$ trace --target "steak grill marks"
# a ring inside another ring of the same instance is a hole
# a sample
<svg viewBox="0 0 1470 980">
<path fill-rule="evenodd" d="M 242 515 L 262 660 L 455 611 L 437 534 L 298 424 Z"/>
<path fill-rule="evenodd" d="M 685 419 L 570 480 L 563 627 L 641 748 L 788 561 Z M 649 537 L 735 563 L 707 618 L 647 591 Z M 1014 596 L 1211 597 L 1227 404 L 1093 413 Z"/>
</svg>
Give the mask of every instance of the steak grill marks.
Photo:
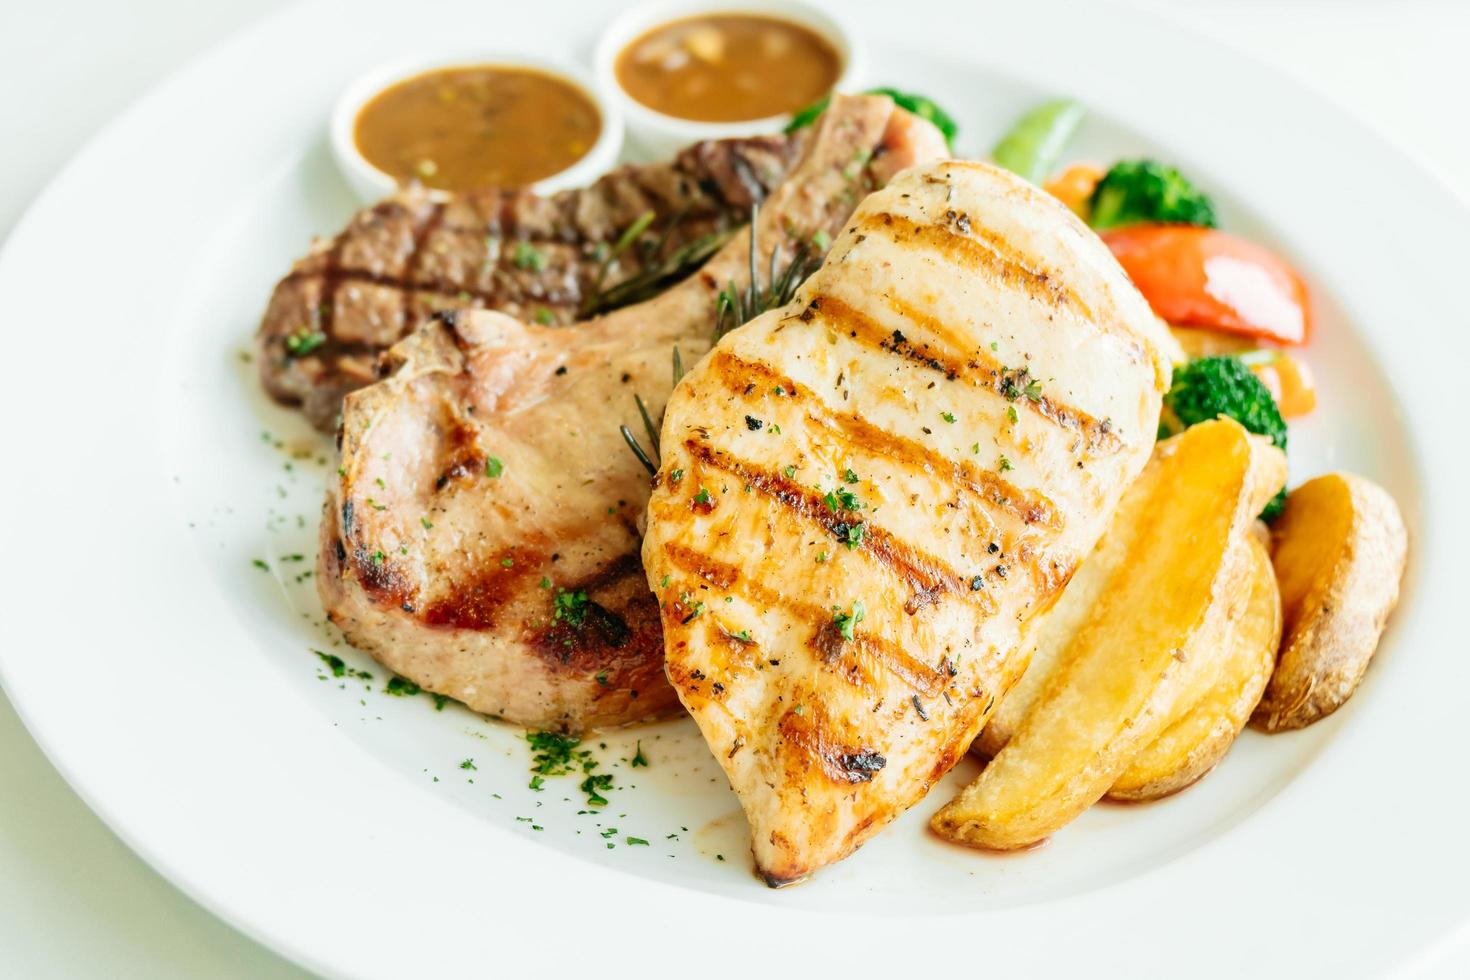
<svg viewBox="0 0 1470 980">
<path fill-rule="evenodd" d="M 744 224 L 752 198 L 763 197 L 782 180 L 804 145 L 802 133 L 791 136 L 764 136 L 697 143 L 669 161 L 619 168 L 588 187 L 541 198 L 528 191 L 494 189 L 457 195 L 431 195 L 415 188 L 362 211 L 323 249 L 301 259 L 276 287 L 258 331 L 261 379 L 271 397 L 284 404 L 297 405 L 324 431 L 334 426 L 341 396 L 373 380 L 374 358 L 439 309 L 490 308 L 563 326 L 576 319 L 589 294 L 620 283 L 694 242 Z M 623 252 L 604 283 L 600 273 L 607 248 L 647 212 L 654 220 L 635 245 Z M 541 256 L 531 265 L 517 262 L 521 243 Z M 297 336 L 311 341 L 303 350 L 290 339 Z"/>
<path fill-rule="evenodd" d="M 441 202 L 436 202 L 425 219 L 415 231 L 411 248 L 404 267 L 404 277 L 411 283 L 415 281 L 426 242 L 443 221 L 446 206 Z M 415 294 L 413 290 L 403 289 L 401 298 L 402 306 L 401 322 L 406 325 L 414 321 Z"/>
</svg>

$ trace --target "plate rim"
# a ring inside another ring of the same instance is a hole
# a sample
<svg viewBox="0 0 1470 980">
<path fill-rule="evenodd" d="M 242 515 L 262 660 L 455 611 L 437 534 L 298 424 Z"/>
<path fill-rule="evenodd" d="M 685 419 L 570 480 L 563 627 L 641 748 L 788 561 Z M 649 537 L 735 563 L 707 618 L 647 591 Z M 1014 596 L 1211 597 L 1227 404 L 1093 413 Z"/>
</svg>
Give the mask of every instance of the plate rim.
<svg viewBox="0 0 1470 980">
<path fill-rule="evenodd" d="M 134 850 L 199 903 L 271 948 L 322 973 L 334 973 L 364 965 L 373 973 L 373 964 L 349 959 L 319 958 L 312 947 L 260 926 L 260 916 L 247 914 L 234 902 L 222 898 L 219 884 L 207 888 L 195 872 L 179 867 L 152 833 L 139 827 L 136 813 L 122 813 L 137 804 L 119 803 L 119 791 L 77 759 L 78 747 L 57 731 L 58 716 L 41 717 L 45 699 L 14 681 L 26 672 L 13 655 L 19 644 L 8 642 L 0 646 L 0 677 L 21 718 L 48 758 L 82 799 Z M 332 0 L 322 0 L 275 12 L 258 23 L 201 54 L 165 79 L 90 139 L 26 210 L 0 248 L 0 286 L 8 282 L 6 275 L 33 238 L 40 234 L 33 229 L 57 204 L 90 161 L 101 156 L 148 108 L 159 104 L 182 83 L 209 70 L 231 54 L 260 41 L 286 24 L 343 7 Z M 1267 65 L 1251 64 L 1251 71 L 1271 78 L 1271 89 L 1291 91 L 1293 98 L 1311 103 L 1368 140 L 1431 183 L 1434 193 L 1446 197 L 1455 205 L 1459 226 L 1464 227 L 1466 202 L 1430 168 L 1395 146 L 1317 92 Z M 1465 465 L 1425 453 L 1419 461 L 1425 475 L 1445 475 L 1464 485 Z M 1127 8 L 1107 8 L 1107 17 L 1130 24 L 1145 23 L 1157 29 L 1166 22 Z M 1251 60 L 1223 46 L 1196 39 L 1193 43 L 1212 47 L 1216 64 L 1243 63 Z M 749 903 L 727 903 L 787 937 L 792 933 L 767 913 L 752 912 Z M 635 894 L 665 889 L 656 883 L 653 889 L 634 887 L 628 875 L 610 872 L 605 876 L 592 875 Z M 1339 756 L 1364 739 L 1344 730 L 1323 755 Z M 1417 567 L 1427 572 L 1429 561 L 1442 555 L 1444 547 L 1418 540 L 1427 553 Z M 1436 494 L 1433 508 L 1426 486 L 1425 513 L 1439 516 L 1446 510 L 1436 502 L 1445 494 Z M 542 849 L 534 849 L 538 863 L 562 867 Z M 709 897 L 696 903 L 705 909 L 719 908 L 727 900 Z M 1378 338 L 1364 331 L 1364 343 L 1376 352 Z M 1066 9 L 1071 17 L 1090 20 L 1098 15 Z M 579 862 L 564 867 L 587 876 L 587 866 Z M 1164 34 L 1187 36 L 1181 27 L 1170 24 Z M 9 639 L 16 639 L 12 625 L 0 627 Z M 163 519 L 167 512 L 156 508 L 148 513 Z M 1437 376 L 1443 369 L 1434 364 L 1426 372 Z M 1169 877 L 1161 871 L 1141 878 Z M 10 595 L 24 595 L 23 588 L 12 588 Z M 1464 520 L 1449 522 L 1463 531 Z M 7 540 L 18 536 L 13 529 L 6 533 Z M 1240 837 L 1240 828 L 1224 836 Z M 1086 905 L 1089 896 L 1083 895 L 1078 902 Z M 862 961 L 871 966 L 875 960 L 865 957 Z M 4 396 L 7 402 L 14 396 L 8 391 Z"/>
</svg>

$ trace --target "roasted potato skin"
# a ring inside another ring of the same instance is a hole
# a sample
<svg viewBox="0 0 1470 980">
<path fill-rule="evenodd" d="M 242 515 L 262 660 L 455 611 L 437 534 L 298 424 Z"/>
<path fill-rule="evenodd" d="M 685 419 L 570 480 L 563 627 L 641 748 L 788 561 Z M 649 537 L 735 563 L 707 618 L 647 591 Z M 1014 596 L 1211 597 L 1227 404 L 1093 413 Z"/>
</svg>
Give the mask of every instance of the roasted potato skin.
<svg viewBox="0 0 1470 980">
<path fill-rule="evenodd" d="M 1160 445 L 1128 498 L 1139 495 L 1140 530 L 1121 559 L 1126 574 L 1112 576 L 1056 671 L 1007 744 L 972 784 L 932 817 L 931 828 L 946 839 L 973 847 L 1008 851 L 1027 847 L 1055 832 L 1103 796 L 1136 755 L 1214 685 L 1218 663 L 1213 661 L 1229 605 L 1215 600 L 1241 587 L 1248 555 L 1246 532 L 1261 503 L 1275 494 L 1285 478 L 1285 455 L 1229 419 L 1201 423 Z"/>
<path fill-rule="evenodd" d="M 1289 493 L 1284 511 L 1273 527 L 1273 562 L 1280 587 L 1283 610 L 1283 639 L 1275 671 L 1252 718 L 1253 727 L 1270 732 L 1302 728 L 1332 713 L 1352 696 L 1370 662 L 1398 597 L 1407 555 L 1407 531 L 1396 503 L 1385 490 L 1363 477 L 1333 472 L 1308 481 Z"/>
<path fill-rule="evenodd" d="M 1108 792 L 1109 800 L 1137 802 L 1161 799 L 1194 784 L 1222 760 L 1249 719 L 1264 690 L 1274 666 L 1282 628 L 1281 602 L 1267 547 L 1250 534 L 1245 542 L 1250 554 L 1239 613 L 1228 625 L 1227 635 L 1219 639 L 1228 649 L 1217 684 L 1132 761 Z"/>
</svg>

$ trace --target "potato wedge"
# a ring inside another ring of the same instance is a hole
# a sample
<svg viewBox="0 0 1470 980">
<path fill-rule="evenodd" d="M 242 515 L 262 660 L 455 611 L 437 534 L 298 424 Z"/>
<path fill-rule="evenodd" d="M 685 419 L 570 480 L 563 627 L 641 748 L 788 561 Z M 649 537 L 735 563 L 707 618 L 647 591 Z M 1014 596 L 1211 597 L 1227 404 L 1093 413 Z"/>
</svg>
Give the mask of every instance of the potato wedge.
<svg viewBox="0 0 1470 980">
<path fill-rule="evenodd" d="M 1150 518 L 1148 509 L 1152 502 L 1152 483 L 1140 476 L 1121 500 L 1108 530 L 1095 548 L 1081 564 L 1051 610 L 1033 629 L 1034 644 L 1029 663 L 1021 678 L 1003 697 L 976 741 L 975 748 L 988 757 L 994 757 L 1012 737 L 1054 676 L 1064 664 L 1073 638 L 1093 616 L 1096 605 L 1125 561 L 1134 540 Z"/>
<path fill-rule="evenodd" d="M 1194 426 L 1162 444 L 1139 479 L 1149 520 L 1142 522 L 1119 570 L 1094 606 L 1092 618 L 1076 633 L 1060 667 L 1011 739 L 974 782 L 933 817 L 932 826 L 941 836 L 967 845 L 995 849 L 1023 848 L 1049 836 L 1101 797 L 1143 747 L 1154 740 L 1176 713 L 1180 701 L 1211 681 L 1209 647 L 1194 649 L 1192 639 L 1217 633 L 1227 605 L 1214 602 L 1231 585 L 1240 559 L 1250 554 L 1241 545 L 1261 494 L 1279 487 L 1285 476 L 1285 456 L 1226 418 Z"/>
<path fill-rule="evenodd" d="M 1006 693 L 974 745 L 974 750 L 992 759 L 1013 736 L 1054 677 L 1066 662 L 1073 638 L 1095 614 L 1096 605 L 1124 565 L 1129 552 L 1142 528 L 1154 519 L 1152 485 L 1140 476 L 1119 504 L 1109 528 L 1092 553 L 1080 565 L 1051 611 L 1034 627 L 1034 644 L 1028 665 L 1020 680 Z M 1258 513 L 1280 488 L 1280 482 L 1268 478 L 1255 487 L 1252 501 Z M 1259 537 L 1263 545 L 1269 543 L 1269 530 L 1260 521 L 1253 521 L 1248 532 Z M 1155 454 L 1168 452 L 1171 441 L 1160 442 Z"/>
<path fill-rule="evenodd" d="M 1246 539 L 1250 556 L 1243 592 L 1246 597 L 1239 614 L 1229 624 L 1224 638 L 1226 657 L 1214 686 L 1132 760 L 1107 793 L 1109 799 L 1128 801 L 1154 800 L 1174 793 L 1198 781 L 1222 759 L 1248 721 L 1272 673 L 1282 630 L 1281 603 L 1275 575 L 1267 550 L 1256 537 L 1248 534 Z"/>
<path fill-rule="evenodd" d="M 1397 602 L 1407 554 L 1407 533 L 1399 510 L 1389 493 L 1370 481 L 1347 473 L 1333 473 L 1312 479 L 1289 493 L 1285 510 L 1273 526 L 1273 562 L 1280 587 L 1283 610 L 1284 635 L 1276 667 L 1251 723 L 1265 732 L 1301 728 L 1335 711 L 1353 694 L 1377 648 L 1388 617 Z"/>
</svg>

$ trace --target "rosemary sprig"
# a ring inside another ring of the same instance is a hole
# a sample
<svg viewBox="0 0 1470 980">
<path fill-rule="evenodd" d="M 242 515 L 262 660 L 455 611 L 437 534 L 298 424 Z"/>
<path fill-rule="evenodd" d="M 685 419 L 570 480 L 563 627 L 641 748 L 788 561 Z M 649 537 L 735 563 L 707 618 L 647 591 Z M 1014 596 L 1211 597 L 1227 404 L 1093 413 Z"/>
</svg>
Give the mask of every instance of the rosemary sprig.
<svg viewBox="0 0 1470 980">
<path fill-rule="evenodd" d="M 822 254 L 813 251 L 808 242 L 800 243 L 789 263 L 782 267 L 780 243 L 772 250 L 765 286 L 761 285 L 756 234 L 759 204 L 754 204 L 751 211 L 749 256 L 749 284 L 745 290 L 738 289 L 733 280 L 717 296 L 714 335 L 716 343 L 726 334 L 765 311 L 783 306 L 790 301 L 799 287 L 820 264 Z M 656 475 L 661 462 L 659 430 L 641 397 L 635 392 L 634 397 L 652 452 L 645 450 L 627 424 L 620 425 L 620 431 L 629 448 L 651 475 Z M 675 346 L 672 353 L 673 387 L 677 386 L 685 372 L 679 348 Z"/>
<path fill-rule="evenodd" d="M 746 291 L 738 290 L 733 281 L 717 296 L 714 336 L 716 342 L 732 330 L 768 310 L 782 306 L 789 302 L 797 289 L 820 264 L 821 256 L 813 252 L 808 242 L 801 242 L 791 260 L 781 272 L 781 248 L 779 243 L 772 249 L 766 287 L 762 290 L 757 264 L 756 237 L 752 230 L 748 262 L 750 279 Z M 751 228 L 755 228 L 758 207 L 753 206 Z"/>
<path fill-rule="evenodd" d="M 626 444 L 651 475 L 656 475 L 661 457 L 659 430 L 653 421 L 641 396 L 635 392 L 634 399 L 653 450 L 651 454 L 644 450 L 637 438 L 626 424 L 620 425 L 619 430 Z M 679 348 L 676 344 L 672 351 L 672 386 L 675 388 L 685 373 Z"/>
<path fill-rule="evenodd" d="M 732 237 L 737 229 L 727 229 L 700 236 L 660 258 L 676 228 L 683 220 L 687 211 L 687 206 L 672 217 L 657 240 L 647 248 L 647 263 L 637 274 L 610 286 L 606 286 L 606 278 L 613 263 L 649 230 L 655 216 L 652 211 L 645 212 L 626 229 L 602 260 L 593 286 L 579 310 L 579 318 L 591 317 L 650 298 L 698 268 Z"/>
<path fill-rule="evenodd" d="M 658 428 L 654 425 L 646 406 L 641 397 L 636 392 L 633 396 L 644 425 L 645 431 L 653 448 L 654 454 L 658 455 L 661 451 Z"/>
<path fill-rule="evenodd" d="M 622 436 L 629 449 L 651 475 L 656 475 L 658 471 L 658 463 L 648 455 L 639 443 L 636 437 L 625 423 L 619 427 Z"/>
<path fill-rule="evenodd" d="M 607 274 L 611 266 L 647 229 L 653 222 L 656 214 L 652 211 L 645 211 L 624 230 L 615 243 L 603 256 L 599 265 L 597 277 L 589 296 L 589 301 L 594 300 L 601 295 Z"/>
</svg>

